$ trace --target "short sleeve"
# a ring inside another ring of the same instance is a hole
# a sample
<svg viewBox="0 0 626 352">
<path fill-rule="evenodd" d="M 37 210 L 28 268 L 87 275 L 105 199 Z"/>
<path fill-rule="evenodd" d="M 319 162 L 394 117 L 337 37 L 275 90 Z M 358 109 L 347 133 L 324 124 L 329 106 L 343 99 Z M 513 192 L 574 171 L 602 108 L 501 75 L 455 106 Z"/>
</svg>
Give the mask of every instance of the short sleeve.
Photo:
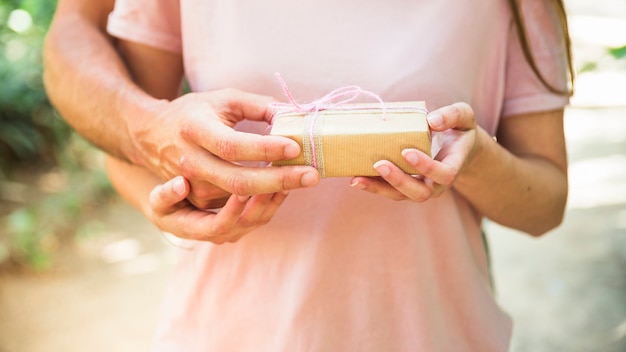
<svg viewBox="0 0 626 352">
<path fill-rule="evenodd" d="M 546 81 L 558 89 L 566 91 L 568 87 L 567 62 L 567 53 L 564 41 L 564 34 L 561 29 L 557 11 L 550 1 L 536 0 L 526 0 L 518 2 L 522 5 L 522 14 L 526 28 L 527 37 L 531 47 L 531 51 L 537 66 Z M 510 116 L 525 113 L 553 110 L 565 107 L 569 102 L 569 97 L 551 92 L 543 84 L 532 70 L 524 55 L 517 30 L 514 24 L 509 29 L 507 53 L 505 95 L 502 116 Z"/>
<path fill-rule="evenodd" d="M 179 0 L 152 0 L 148 1 L 134 0 L 116 0 L 113 12 L 109 15 L 107 27 L 108 32 L 113 36 L 122 39 L 135 42 L 169 51 L 178 53 L 182 51 L 180 11 Z"/>
</svg>

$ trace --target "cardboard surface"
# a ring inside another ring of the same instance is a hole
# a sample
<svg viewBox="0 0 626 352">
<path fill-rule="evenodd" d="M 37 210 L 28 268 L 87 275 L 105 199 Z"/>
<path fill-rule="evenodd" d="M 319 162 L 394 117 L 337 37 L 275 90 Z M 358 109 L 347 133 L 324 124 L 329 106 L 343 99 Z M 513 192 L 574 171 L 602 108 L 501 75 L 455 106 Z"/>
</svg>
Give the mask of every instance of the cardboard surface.
<svg viewBox="0 0 626 352">
<path fill-rule="evenodd" d="M 383 109 L 382 104 L 345 104 L 335 109 L 324 110 L 317 112 L 293 112 L 279 114 L 275 116 L 270 134 L 283 136 L 293 139 L 300 145 L 302 152 L 296 159 L 274 162 L 273 166 L 300 165 L 316 166 L 323 177 L 356 176 L 379 176 L 372 165 L 379 160 L 389 160 L 409 174 L 414 173 L 413 169 L 401 156 L 402 149 L 416 148 L 430 155 L 431 139 L 430 132 L 427 122 L 424 102 L 395 102 L 385 104 Z"/>
</svg>

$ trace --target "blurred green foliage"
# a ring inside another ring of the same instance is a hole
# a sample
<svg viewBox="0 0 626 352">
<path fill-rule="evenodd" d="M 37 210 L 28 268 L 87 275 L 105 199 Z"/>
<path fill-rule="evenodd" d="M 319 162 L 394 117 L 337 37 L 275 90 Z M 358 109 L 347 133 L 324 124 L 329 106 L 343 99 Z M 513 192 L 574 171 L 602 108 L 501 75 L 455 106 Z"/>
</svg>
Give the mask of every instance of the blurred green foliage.
<svg viewBox="0 0 626 352">
<path fill-rule="evenodd" d="M 42 45 L 56 6 L 56 1 L 44 0 L 0 0 L 0 203 L 0 265 L 10 263 L 20 266 L 27 265 L 37 268 L 46 268 L 50 266 L 60 245 L 69 242 L 81 229 L 90 209 L 101 204 L 112 192 L 105 175 L 94 163 L 95 151 L 89 144 L 77 136 L 55 111 L 46 97 L 42 80 Z M 47 175 L 60 175 L 62 182 L 53 190 L 42 188 L 41 178 Z"/>
<path fill-rule="evenodd" d="M 624 45 L 624 46 L 616 48 L 610 48 L 609 51 L 610 55 L 617 59 L 625 59 L 626 57 L 626 45 Z"/>
<path fill-rule="evenodd" d="M 583 62 L 581 67 L 578 69 L 578 73 L 582 73 L 592 71 L 596 71 L 606 69 L 615 69 L 622 70 L 626 69 L 626 45 L 618 47 L 612 47 L 606 48 L 606 51 L 599 57 L 587 62 Z"/>
<path fill-rule="evenodd" d="M 99 221 L 91 215 L 98 213 L 98 208 L 104 204 L 111 194 L 111 188 L 106 176 L 102 171 L 86 170 L 68 173 L 56 172 L 67 177 L 63 184 L 62 191 L 44 197 L 38 201 L 16 209 L 0 220 L 3 228 L 3 241 L 0 241 L 0 264 L 3 260 L 8 264 L 20 266 L 25 264 L 36 269 L 48 269 L 54 264 L 54 255 L 65 246 L 72 243 L 76 236 L 86 236 L 86 230 L 92 230 Z"/>
<path fill-rule="evenodd" d="M 3 171 L 0 177 L 6 178 L 13 168 L 25 162 L 54 162 L 70 133 L 70 129 L 54 112 L 47 99 L 43 88 L 41 59 L 42 43 L 53 14 L 56 1 L 33 0 L 11 1 L 1 0 L 0 6 L 0 67 L 0 166 Z"/>
</svg>

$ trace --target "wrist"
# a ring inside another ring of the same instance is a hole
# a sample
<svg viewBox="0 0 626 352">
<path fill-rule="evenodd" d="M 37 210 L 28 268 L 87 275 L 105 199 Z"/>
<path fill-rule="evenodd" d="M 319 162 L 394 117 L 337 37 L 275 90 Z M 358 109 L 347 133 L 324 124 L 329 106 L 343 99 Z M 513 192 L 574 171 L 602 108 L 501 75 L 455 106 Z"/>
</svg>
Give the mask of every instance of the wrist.
<svg viewBox="0 0 626 352">
<path fill-rule="evenodd" d="M 149 126 L 156 115 L 163 110 L 168 101 L 154 98 L 133 83 L 129 83 L 119 94 L 118 113 L 124 123 L 128 140 L 123 152 L 129 161 L 133 164 L 151 169 L 150 166 L 154 164 L 155 156 L 155 152 L 148 147 L 154 144 L 149 141 Z"/>
<path fill-rule="evenodd" d="M 500 148 L 495 138 L 491 136 L 483 129 L 479 127 L 476 130 L 476 137 L 473 149 L 469 155 L 467 163 L 454 184 L 458 188 L 462 188 L 467 187 L 472 188 L 476 186 L 476 182 L 479 182 L 485 178 L 485 170 L 493 169 L 495 159 L 501 160 L 497 156 L 498 152 Z"/>
</svg>

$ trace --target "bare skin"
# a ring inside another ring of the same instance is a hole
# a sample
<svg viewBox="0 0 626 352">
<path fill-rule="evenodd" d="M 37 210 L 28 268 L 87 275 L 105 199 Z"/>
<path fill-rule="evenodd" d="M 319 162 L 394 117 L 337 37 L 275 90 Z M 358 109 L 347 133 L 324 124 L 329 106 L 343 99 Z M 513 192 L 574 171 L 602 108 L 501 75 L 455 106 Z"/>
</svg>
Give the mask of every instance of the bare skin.
<svg viewBox="0 0 626 352">
<path fill-rule="evenodd" d="M 223 203 L 222 199 L 230 194 L 247 195 L 278 192 L 317 184 L 320 175 L 310 167 L 252 169 L 233 164 L 237 160 L 270 161 L 293 158 L 300 153 L 296 143 L 286 138 L 253 135 L 232 131 L 232 124 L 243 119 L 263 120 L 268 118 L 267 105 L 271 98 L 231 90 L 190 95 L 172 101 L 171 93 L 151 95 L 145 92 L 133 79 L 139 77 L 150 83 L 136 68 L 130 71 L 116 50 L 113 39 L 106 34 L 106 21 L 115 1 L 60 0 L 44 47 L 44 79 L 47 92 L 52 102 L 69 124 L 83 136 L 108 153 L 121 159 L 146 168 L 163 181 L 182 174 L 189 181 L 191 190 L 188 199 L 199 208 L 210 208 Z M 170 68 L 164 73 L 176 89 L 180 86 L 182 66 L 179 59 L 161 61 Z"/>
<path fill-rule="evenodd" d="M 477 210 L 494 221 L 510 227 L 536 235 L 542 234 L 558 225 L 562 221 L 567 195 L 567 163 L 563 127 L 563 110 L 549 111 L 510 117 L 502 120 L 498 132 L 498 143 L 476 124 L 473 110 L 467 104 L 457 103 L 431 112 L 428 117 L 430 128 L 444 141 L 440 152 L 433 159 L 415 149 L 403 150 L 403 156 L 414 168 L 419 177 L 407 175 L 390 162 L 383 160 L 374 165 L 381 177 L 376 178 L 356 177 L 352 179 L 351 186 L 392 199 L 424 202 L 433 197 L 437 197 L 452 187 L 475 206 Z M 153 198 L 150 206 L 161 211 L 170 208 L 164 213 L 171 217 L 177 208 L 175 204 Z M 138 44 L 124 43 L 127 49 Z M 159 57 L 159 52 L 153 52 L 149 57 Z M 163 195 L 163 200 L 176 198 Z"/>
<path fill-rule="evenodd" d="M 116 118 L 136 117 L 119 124 L 129 131 L 128 145 L 121 143 L 120 152 L 146 169 L 119 167 L 128 164 L 111 162 L 109 170 L 127 186 L 118 188 L 124 196 L 141 209 L 162 228 L 182 237 L 213 240 L 217 243 L 236 240 L 246 233 L 269 220 L 284 198 L 283 190 L 316 184 L 319 180 L 317 173 L 305 167 L 285 176 L 286 168 L 247 169 L 231 164 L 229 160 L 253 159 L 270 161 L 268 155 L 287 157 L 294 151 L 286 141 L 270 140 L 268 149 L 261 146 L 268 141 L 267 137 L 239 134 L 230 129 L 231 124 L 242 118 L 261 120 L 267 117 L 263 107 L 269 98 L 234 90 L 200 93 L 171 100 L 139 99 L 147 104 L 128 103 L 139 88 L 124 80 L 125 93 L 117 94 L 117 110 L 112 112 Z M 376 178 L 357 177 L 352 179 L 351 186 L 392 199 L 423 202 L 452 188 L 465 198 L 482 214 L 496 222 L 535 235 L 542 234 L 558 225 L 562 221 L 567 195 L 567 165 L 563 129 L 563 110 L 541 112 L 510 117 L 501 121 L 496 143 L 483 129 L 476 125 L 474 113 L 467 104 L 459 103 L 430 112 L 428 119 L 432 130 L 440 134 L 445 145 L 433 159 L 412 148 L 402 152 L 405 159 L 414 166 L 420 177 L 406 175 L 388 161 L 379 161 L 374 166 L 382 177 Z M 245 202 L 253 205 L 250 216 L 239 221 L 246 209 L 241 198 L 238 205 L 231 196 L 229 209 L 221 219 L 224 225 L 206 226 L 197 232 L 185 230 L 193 216 L 209 214 L 192 206 L 183 199 L 190 189 L 184 178 L 173 178 L 176 174 L 190 178 L 191 191 L 204 187 L 197 181 L 208 182 L 203 197 L 218 197 L 212 183 L 238 195 L 267 193 L 272 195 L 250 202 L 254 196 Z M 172 93 L 165 87 L 178 87 L 180 80 L 180 56 L 125 42 L 121 47 L 129 67 L 149 67 L 141 62 L 159 62 L 159 69 L 169 70 L 162 81 L 152 82 L 136 68 L 132 76 L 145 88 L 169 98 Z M 200 118 L 193 111 L 177 114 L 167 112 L 167 106 L 178 112 L 175 104 L 186 105 L 193 103 L 203 108 L 210 107 L 216 113 Z M 176 135 L 158 127 L 140 128 L 148 118 L 159 120 L 161 125 L 175 121 L 181 124 Z M 166 136 L 176 139 L 184 145 L 180 150 L 163 142 Z M 155 188 L 132 187 L 142 182 Z M 202 159 L 215 167 L 203 169 Z M 72 3 L 78 0 L 64 0 L 59 4 Z M 202 124 L 208 124 L 212 127 L 202 131 Z M 159 187 L 162 179 L 172 179 Z M 224 142 L 214 143 L 212 136 Z M 186 122 L 177 121 L 182 115 Z M 229 231 L 234 235 L 224 238 Z M 76 80 L 85 79 L 77 74 Z M 260 171 L 268 177 L 259 176 Z"/>
<path fill-rule="evenodd" d="M 498 131 L 496 143 L 482 128 L 476 126 L 473 110 L 466 104 L 460 103 L 431 112 L 428 117 L 431 129 L 437 133 L 443 133 L 445 142 L 440 152 L 433 159 L 416 149 L 403 150 L 403 157 L 424 177 L 414 177 L 407 175 L 388 161 L 380 161 L 374 165 L 382 178 L 353 178 L 352 186 L 396 200 L 408 199 L 421 202 L 440 195 L 452 187 L 472 204 L 483 215 L 500 224 L 535 235 L 540 235 L 562 223 L 567 196 L 567 161 L 563 128 L 563 111 L 559 110 L 514 116 L 502 120 Z"/>
<path fill-rule="evenodd" d="M 247 138 L 253 140 L 261 136 L 236 132 L 231 128 L 246 116 L 262 120 L 269 118 L 268 104 L 273 99 L 264 96 L 228 89 L 204 93 L 191 93 L 180 96 L 176 82 L 180 82 L 182 75 L 181 54 L 167 52 L 131 42 L 121 41 L 119 45 L 120 54 L 128 64 L 129 69 L 138 85 L 146 92 L 153 96 L 164 99 L 163 112 L 155 117 L 157 124 L 147 124 L 145 128 L 163 131 L 155 125 L 166 124 L 172 129 L 183 131 L 189 140 L 182 138 L 169 139 L 164 137 L 165 142 L 155 147 L 167 154 L 170 149 L 177 150 L 190 141 L 195 144 L 186 146 L 187 151 L 196 149 L 196 153 L 185 154 L 180 166 L 188 169 L 185 174 L 207 179 L 222 174 L 245 169 L 238 177 L 244 182 L 252 180 L 260 181 L 266 171 L 280 172 L 280 168 L 242 168 L 219 158 L 217 154 L 226 155 L 235 160 L 246 160 L 255 154 L 248 150 L 245 143 L 230 143 Z M 238 189 L 236 184 L 230 185 L 236 191 L 232 195 L 212 203 L 222 208 L 218 211 L 200 209 L 189 201 L 191 187 L 189 181 L 184 176 L 176 176 L 163 184 L 155 175 L 146 168 L 128 163 L 108 155 L 106 166 L 111 181 L 116 190 L 162 230 L 182 238 L 212 242 L 216 244 L 235 242 L 253 230 L 269 221 L 289 194 L 285 191 L 246 195 L 247 190 Z M 192 158 L 202 158 L 212 160 L 212 169 L 195 169 Z M 174 110 L 189 112 L 190 119 L 168 113 L 168 106 L 181 106 Z M 207 116 L 206 111 L 221 105 L 220 112 Z M 319 174 L 315 171 L 313 181 L 318 182 Z M 234 106 L 229 105 L 232 100 L 242 104 Z M 223 137 L 221 141 L 214 138 L 218 133 Z M 272 151 L 267 149 L 266 154 L 270 155 Z M 155 69 L 160 75 L 153 75 Z M 209 198 L 214 195 L 204 194 Z"/>
</svg>

